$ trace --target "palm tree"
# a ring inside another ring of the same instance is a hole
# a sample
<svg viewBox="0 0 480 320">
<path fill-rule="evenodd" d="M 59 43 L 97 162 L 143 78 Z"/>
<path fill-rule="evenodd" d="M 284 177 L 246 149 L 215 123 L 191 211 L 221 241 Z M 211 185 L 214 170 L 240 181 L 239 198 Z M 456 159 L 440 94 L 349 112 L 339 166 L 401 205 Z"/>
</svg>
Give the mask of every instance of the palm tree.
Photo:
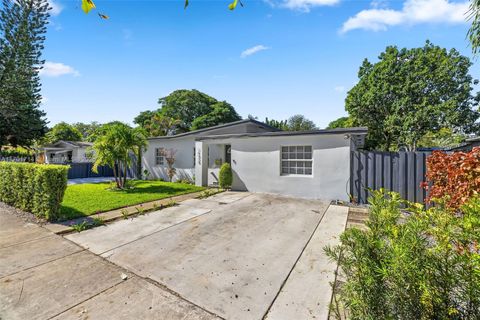
<svg viewBox="0 0 480 320">
<path fill-rule="evenodd" d="M 479 53 L 480 47 L 480 0 L 472 0 L 470 6 L 468 15 L 468 19 L 472 21 L 470 28 L 467 35 L 470 41 L 471 47 L 472 45 L 472 50 L 475 55 Z"/>
<path fill-rule="evenodd" d="M 174 133 L 176 127 L 182 123 L 180 120 L 165 116 L 159 113 L 155 113 L 151 119 L 146 121 L 145 128 L 148 132 L 150 136 L 165 136 Z"/>
<path fill-rule="evenodd" d="M 131 162 L 131 153 L 138 155 L 147 144 L 144 132 L 140 129 L 133 129 L 129 126 L 125 124 L 116 122 L 117 123 L 106 124 L 99 130 L 99 134 L 94 142 L 92 147 L 95 154 L 95 160 L 93 170 L 96 173 L 99 165 L 107 165 L 112 167 L 117 188 L 122 189 L 126 186 L 127 178 L 127 170 Z"/>
</svg>

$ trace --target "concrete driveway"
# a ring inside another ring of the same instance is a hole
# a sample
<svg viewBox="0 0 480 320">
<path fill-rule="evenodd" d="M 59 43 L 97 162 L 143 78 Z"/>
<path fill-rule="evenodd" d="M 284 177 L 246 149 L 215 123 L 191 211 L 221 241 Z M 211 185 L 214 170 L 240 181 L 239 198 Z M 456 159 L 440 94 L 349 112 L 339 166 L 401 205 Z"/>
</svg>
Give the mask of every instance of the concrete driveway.
<svg viewBox="0 0 480 320">
<path fill-rule="evenodd" d="M 336 266 L 327 259 L 322 249 L 326 244 L 336 244 L 340 233 L 344 230 L 347 218 L 348 209 L 319 201 L 285 197 L 275 195 L 227 192 L 202 200 L 195 199 L 184 201 L 179 205 L 133 219 L 119 221 L 106 226 L 66 236 L 70 240 L 95 254 L 165 290 L 206 314 L 226 319 L 327 319 L 331 292 L 330 286 Z M 62 316 L 74 315 L 78 310 L 71 309 Z M 88 305 L 95 305 L 95 298 Z"/>
</svg>

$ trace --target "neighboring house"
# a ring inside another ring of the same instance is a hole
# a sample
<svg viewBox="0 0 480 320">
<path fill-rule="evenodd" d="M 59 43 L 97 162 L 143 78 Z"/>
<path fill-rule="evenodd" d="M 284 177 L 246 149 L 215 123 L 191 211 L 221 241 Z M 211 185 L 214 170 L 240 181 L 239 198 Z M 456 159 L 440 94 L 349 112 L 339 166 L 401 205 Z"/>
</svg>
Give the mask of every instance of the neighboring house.
<svg viewBox="0 0 480 320">
<path fill-rule="evenodd" d="M 87 156 L 88 150 L 86 150 L 94 144 L 88 142 L 72 141 L 65 141 L 61 140 L 55 143 L 43 146 L 41 149 L 44 153 L 45 159 L 45 163 L 69 163 L 88 162 L 92 162 Z"/>
<path fill-rule="evenodd" d="M 219 169 L 224 162 L 231 163 L 233 174 L 232 190 L 246 190 L 254 192 L 268 192 L 308 198 L 349 200 L 348 196 L 350 171 L 350 152 L 363 146 L 367 128 L 357 128 L 303 131 L 299 132 L 282 131 L 255 120 L 247 119 L 226 124 L 176 135 L 150 138 L 146 152 L 142 155 L 142 168 L 149 171 L 149 178 L 158 178 L 167 179 L 167 164 L 162 154 L 162 149 L 173 149 L 177 150 L 175 165 L 177 172 L 174 180 L 183 179 L 195 180 L 196 185 L 217 185 Z"/>
<path fill-rule="evenodd" d="M 476 136 L 476 137 L 467 138 L 464 143 L 463 143 L 460 145 L 449 149 L 449 151 L 459 151 L 470 152 L 475 147 L 480 147 L 480 136 Z"/>
</svg>

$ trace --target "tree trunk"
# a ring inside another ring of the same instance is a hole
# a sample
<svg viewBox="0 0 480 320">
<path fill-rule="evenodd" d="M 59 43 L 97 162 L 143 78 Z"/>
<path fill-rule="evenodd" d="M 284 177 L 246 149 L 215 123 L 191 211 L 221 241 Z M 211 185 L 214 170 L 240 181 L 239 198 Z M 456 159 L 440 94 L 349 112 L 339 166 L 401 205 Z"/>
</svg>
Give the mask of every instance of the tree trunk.
<svg viewBox="0 0 480 320">
<path fill-rule="evenodd" d="M 123 187 L 127 186 L 126 185 L 127 175 L 127 171 L 128 161 L 126 157 L 124 160 L 124 172 L 123 183 Z M 128 158 L 128 155 L 127 156 Z"/>
<path fill-rule="evenodd" d="M 118 167 L 115 161 L 113 164 L 113 169 L 115 181 L 117 188 L 120 188 L 120 186 L 118 178 Z"/>
<path fill-rule="evenodd" d="M 137 162 L 137 178 L 141 180 L 143 180 L 142 173 L 142 151 L 140 146 L 138 147 Z"/>
</svg>

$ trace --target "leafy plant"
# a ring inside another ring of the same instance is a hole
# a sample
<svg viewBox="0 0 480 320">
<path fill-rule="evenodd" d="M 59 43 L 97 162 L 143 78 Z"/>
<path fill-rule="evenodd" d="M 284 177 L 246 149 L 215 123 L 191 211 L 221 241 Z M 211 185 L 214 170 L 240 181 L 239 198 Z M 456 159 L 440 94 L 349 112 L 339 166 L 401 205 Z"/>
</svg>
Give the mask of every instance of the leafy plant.
<svg viewBox="0 0 480 320">
<path fill-rule="evenodd" d="M 129 211 L 126 209 L 122 209 L 121 211 L 120 209 L 120 213 L 122 214 L 123 219 L 128 219 L 129 215 Z"/>
<path fill-rule="evenodd" d="M 340 310 L 345 311 L 347 319 L 478 319 L 480 315 L 480 257 L 478 245 L 480 238 L 480 198 L 472 198 L 462 207 L 458 215 L 454 215 L 439 202 L 435 207 L 425 210 L 422 205 L 409 203 L 402 200 L 398 194 L 381 190 L 373 192 L 370 201 L 371 207 L 365 231 L 355 228 L 348 229 L 340 236 L 341 245 L 324 248 L 329 257 L 338 262 L 345 279 L 333 300 L 334 314 L 341 314 Z"/>
<path fill-rule="evenodd" d="M 60 215 L 60 208 L 67 186 L 67 178 L 68 166 L 54 165 L 44 165 L 29 163 L 0 162 L 0 200 L 8 204 L 33 213 L 37 216 L 49 220 L 57 220 Z"/>
<path fill-rule="evenodd" d="M 76 232 L 80 232 L 88 229 L 89 227 L 89 225 L 86 220 L 85 220 L 80 223 L 75 224 L 71 225 L 72 229 L 76 231 Z"/>
<path fill-rule="evenodd" d="M 178 203 L 174 200 L 170 200 L 165 206 L 166 207 L 170 207 L 178 205 L 176 204 Z"/>
<path fill-rule="evenodd" d="M 174 164 L 176 160 L 175 156 L 176 152 L 176 150 L 171 148 L 169 149 L 162 149 L 161 153 L 163 157 L 164 157 L 167 163 L 167 174 L 169 178 L 169 180 L 171 183 L 173 178 L 176 173 L 176 168 L 174 168 Z"/>
<path fill-rule="evenodd" d="M 145 213 L 145 209 L 141 206 L 135 207 L 136 211 L 137 209 L 138 214 L 143 215 Z"/>
<path fill-rule="evenodd" d="M 127 179 L 127 169 L 131 163 L 130 153 L 132 152 L 138 155 L 147 144 L 143 129 L 133 128 L 121 122 L 114 122 L 102 126 L 98 131 L 98 135 L 92 147 L 95 152 L 95 159 L 93 171 L 97 172 L 98 166 L 105 165 L 110 166 L 113 170 L 116 186 L 117 188 L 122 189 L 126 187 Z"/>
<path fill-rule="evenodd" d="M 226 189 L 230 188 L 232 183 L 233 177 L 231 167 L 229 163 L 225 163 L 221 166 L 219 174 L 219 186 L 224 189 Z"/>
<path fill-rule="evenodd" d="M 215 189 L 206 189 L 197 196 L 198 199 L 202 199 L 207 198 L 220 192 L 222 191 Z"/>
<path fill-rule="evenodd" d="M 104 225 L 105 225 L 105 221 L 100 217 L 93 217 L 91 220 L 90 226 L 93 227 Z"/>
<path fill-rule="evenodd" d="M 435 150 L 427 159 L 427 165 L 426 182 L 421 185 L 428 190 L 428 194 L 427 201 L 433 201 L 440 200 L 445 201 L 446 207 L 456 210 L 470 198 L 479 194 L 480 190 L 480 147 L 476 147 L 470 152 L 456 152 L 449 154 Z"/>
</svg>

